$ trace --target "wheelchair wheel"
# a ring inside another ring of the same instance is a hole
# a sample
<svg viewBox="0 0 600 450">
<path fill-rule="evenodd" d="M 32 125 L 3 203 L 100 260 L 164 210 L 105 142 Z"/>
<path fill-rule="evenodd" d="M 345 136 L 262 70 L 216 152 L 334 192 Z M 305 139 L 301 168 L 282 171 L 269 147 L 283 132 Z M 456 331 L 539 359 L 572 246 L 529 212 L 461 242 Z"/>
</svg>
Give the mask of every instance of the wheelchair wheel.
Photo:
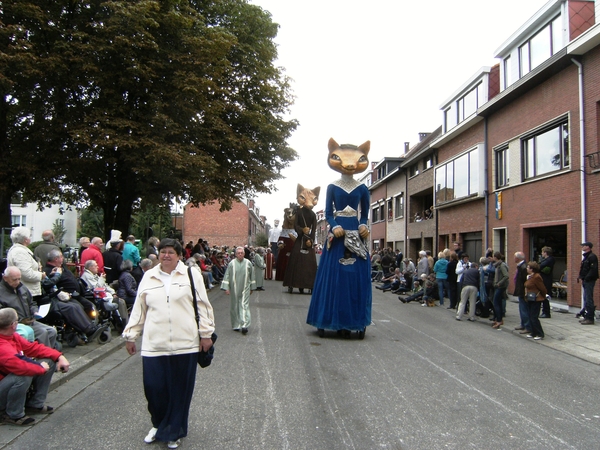
<svg viewBox="0 0 600 450">
<path fill-rule="evenodd" d="M 111 341 L 112 337 L 111 331 L 110 327 L 104 331 L 98 336 L 97 341 L 100 344 L 105 344 Z"/>
</svg>

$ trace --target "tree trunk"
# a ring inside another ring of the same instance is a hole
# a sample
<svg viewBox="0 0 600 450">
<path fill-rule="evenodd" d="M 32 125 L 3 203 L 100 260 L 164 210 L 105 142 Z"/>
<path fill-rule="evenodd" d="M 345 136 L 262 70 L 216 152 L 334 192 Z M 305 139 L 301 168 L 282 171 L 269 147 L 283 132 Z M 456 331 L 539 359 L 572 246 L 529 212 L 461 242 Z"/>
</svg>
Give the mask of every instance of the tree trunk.
<svg viewBox="0 0 600 450">
<path fill-rule="evenodd" d="M 0 227 L 4 227 L 9 228 L 12 226 L 11 214 L 11 202 L 12 194 L 5 191 L 0 191 Z"/>
</svg>

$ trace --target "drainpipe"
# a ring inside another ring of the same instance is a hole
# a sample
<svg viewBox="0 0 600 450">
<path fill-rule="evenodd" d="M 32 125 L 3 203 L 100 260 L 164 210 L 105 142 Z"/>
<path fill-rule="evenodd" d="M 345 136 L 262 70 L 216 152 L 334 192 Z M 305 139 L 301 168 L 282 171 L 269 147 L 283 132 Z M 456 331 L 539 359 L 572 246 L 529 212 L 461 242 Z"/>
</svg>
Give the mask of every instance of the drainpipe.
<svg viewBox="0 0 600 450">
<path fill-rule="evenodd" d="M 484 256 L 489 246 L 489 207 L 488 184 L 488 120 L 487 115 L 484 119 L 484 192 L 485 216 L 484 237 L 484 241 L 485 247 L 483 248 Z"/>
<path fill-rule="evenodd" d="M 405 180 L 404 203 L 404 257 L 406 258 L 410 257 L 409 250 L 409 243 L 407 231 L 408 231 L 408 222 L 409 218 L 408 209 L 409 202 L 408 193 L 408 175 L 406 170 L 405 173 Z"/>
<path fill-rule="evenodd" d="M 586 232 L 587 213 L 586 212 L 586 192 L 585 188 L 586 184 L 585 163 L 585 133 L 584 110 L 583 79 L 583 66 L 580 62 L 573 58 L 572 61 L 578 68 L 579 102 L 580 142 L 580 176 L 581 228 L 581 242 L 587 241 Z M 581 291 L 581 303 L 583 306 L 583 288 Z"/>
</svg>

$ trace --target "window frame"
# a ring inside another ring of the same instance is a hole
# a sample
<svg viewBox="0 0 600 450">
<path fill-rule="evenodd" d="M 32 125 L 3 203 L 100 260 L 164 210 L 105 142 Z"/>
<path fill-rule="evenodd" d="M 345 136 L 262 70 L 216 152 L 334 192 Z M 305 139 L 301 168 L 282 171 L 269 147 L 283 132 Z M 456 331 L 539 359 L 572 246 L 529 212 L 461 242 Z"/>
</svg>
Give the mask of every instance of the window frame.
<svg viewBox="0 0 600 450">
<path fill-rule="evenodd" d="M 376 223 L 379 222 L 379 205 L 373 205 L 372 208 L 372 223 Z"/>
<path fill-rule="evenodd" d="M 553 17 L 541 28 L 518 47 L 519 65 L 519 78 L 523 77 L 541 65 L 560 50 L 564 45 L 562 45 L 562 17 L 560 13 Z M 537 62 L 536 54 L 537 46 L 532 49 L 532 43 L 537 43 L 536 39 L 542 37 L 543 33 L 548 33 L 548 36 L 540 42 L 545 42 L 546 46 L 541 48 L 547 49 L 549 53 Z M 532 60 L 532 55 L 536 60 Z"/>
<path fill-rule="evenodd" d="M 434 204 L 436 207 L 456 201 L 480 195 L 480 190 L 481 176 L 479 168 L 481 162 L 482 146 L 478 144 L 474 147 L 470 149 L 450 160 L 436 166 L 434 177 L 435 188 L 434 193 Z M 466 194 L 457 196 L 457 181 L 455 163 L 462 163 L 466 156 L 468 180 L 461 179 L 459 188 L 466 191 Z M 444 180 L 443 189 L 440 182 L 443 169 Z M 439 192 L 444 192 L 444 199 L 439 198 Z M 451 168 L 451 176 L 447 177 L 449 172 L 448 168 Z M 449 193 L 452 198 L 447 198 Z"/>
<path fill-rule="evenodd" d="M 11 223 L 12 227 L 23 226 L 21 227 L 26 227 L 27 225 L 27 215 L 16 214 L 12 214 L 14 215 L 11 215 Z"/>
<path fill-rule="evenodd" d="M 403 192 L 395 196 L 394 201 L 395 204 L 394 215 L 396 219 L 404 218 L 404 194 Z"/>
<path fill-rule="evenodd" d="M 568 117 L 564 117 L 535 130 L 525 135 L 520 138 L 521 154 L 521 181 L 525 182 L 531 180 L 569 169 L 571 166 L 570 141 L 570 130 Z M 559 156 L 558 160 L 560 163 L 557 169 L 539 172 L 538 168 L 540 164 L 539 154 L 542 150 L 538 151 L 538 140 L 536 139 L 556 129 L 558 133 Z M 529 152 L 530 142 L 533 143 L 532 155 Z M 534 164 L 533 171 L 530 170 L 530 164 Z"/>
<path fill-rule="evenodd" d="M 509 166 L 510 162 L 509 155 L 509 146 L 503 146 L 499 148 L 494 150 L 495 166 L 495 183 L 496 189 L 504 188 L 510 185 L 510 177 Z M 502 173 L 498 172 L 502 168 Z"/>
</svg>

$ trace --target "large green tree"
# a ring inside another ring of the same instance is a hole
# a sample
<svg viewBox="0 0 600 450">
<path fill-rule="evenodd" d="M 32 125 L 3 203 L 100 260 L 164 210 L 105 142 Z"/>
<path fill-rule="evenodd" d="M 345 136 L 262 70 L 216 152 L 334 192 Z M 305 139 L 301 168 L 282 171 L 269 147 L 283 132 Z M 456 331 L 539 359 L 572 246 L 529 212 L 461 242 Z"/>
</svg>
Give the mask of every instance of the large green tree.
<svg viewBox="0 0 600 450">
<path fill-rule="evenodd" d="M 129 229 L 132 213 L 141 203 L 165 205 L 174 197 L 197 203 L 217 201 L 226 209 L 237 197 L 271 191 L 281 172 L 297 155 L 286 143 L 298 123 L 284 119 L 292 100 L 288 82 L 281 69 L 275 66 L 277 25 L 272 22 L 270 14 L 244 0 L 191 1 L 176 0 L 134 1 L 20 1 L 0 4 L 3 30 L 0 58 L 12 59 L 13 70 L 1 69 L 0 81 L 5 109 L 0 106 L 0 141 L 3 150 L 24 156 L 19 163 L 0 172 L 15 180 L 6 195 L 21 189 L 28 199 L 51 201 L 56 195 L 68 201 L 78 200 L 104 212 L 104 229 Z M 22 129 L 32 143 L 27 144 L 13 135 L 22 125 L 25 117 L 38 134 Z M 6 208 L 0 191 L 0 209 Z M 24 178 L 19 178 L 23 172 L 31 172 Z"/>
</svg>

